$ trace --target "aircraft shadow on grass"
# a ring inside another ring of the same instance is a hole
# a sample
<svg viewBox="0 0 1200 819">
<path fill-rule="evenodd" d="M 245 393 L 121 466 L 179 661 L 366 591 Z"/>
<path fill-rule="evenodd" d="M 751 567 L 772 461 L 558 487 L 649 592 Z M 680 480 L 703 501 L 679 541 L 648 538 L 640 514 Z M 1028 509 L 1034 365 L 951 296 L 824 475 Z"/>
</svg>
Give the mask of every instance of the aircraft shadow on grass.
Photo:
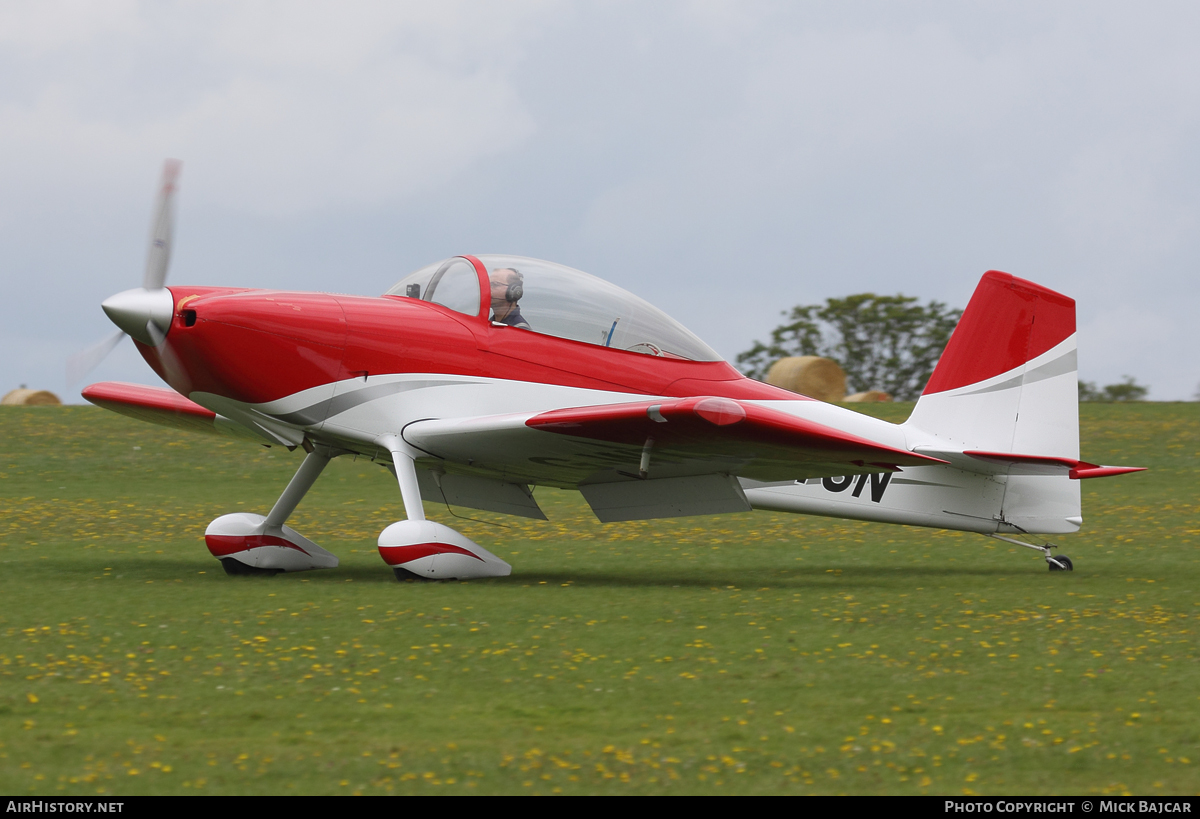
<svg viewBox="0 0 1200 819">
<path fill-rule="evenodd" d="M 521 587 L 537 585 L 618 588 L 673 588 L 724 589 L 731 586 L 739 589 L 770 588 L 890 588 L 900 582 L 907 587 L 923 582 L 957 578 L 997 578 L 1024 577 L 1035 564 L 1022 568 L 981 567 L 964 562 L 962 566 L 894 567 L 815 564 L 810 567 L 791 569 L 696 570 L 675 572 L 647 569 L 622 571 L 580 569 L 548 572 L 520 572 L 507 577 L 459 581 L 397 580 L 391 574 L 374 567 L 343 567 L 332 571 L 251 575 L 229 578 L 247 583 L 307 581 L 322 584 L 352 582 L 376 585 L 403 585 L 454 584 L 462 582 Z M 170 583 L 177 580 L 194 581 L 203 573 L 225 579 L 222 571 L 205 562 L 188 561 L 186 568 L 174 562 L 148 564 L 131 559 L 104 562 L 112 571 L 106 572 L 100 567 L 81 566 L 81 574 L 88 578 L 106 575 L 127 582 L 156 581 Z"/>
</svg>

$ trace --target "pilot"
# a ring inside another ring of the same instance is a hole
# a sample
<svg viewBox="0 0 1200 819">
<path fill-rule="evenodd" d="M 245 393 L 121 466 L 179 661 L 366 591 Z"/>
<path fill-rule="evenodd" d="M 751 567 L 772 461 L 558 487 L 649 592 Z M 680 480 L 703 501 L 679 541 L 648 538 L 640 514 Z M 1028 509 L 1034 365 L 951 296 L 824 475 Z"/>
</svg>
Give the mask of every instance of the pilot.
<svg viewBox="0 0 1200 819">
<path fill-rule="evenodd" d="M 523 275 L 514 268 L 495 268 L 490 275 L 492 321 L 523 329 L 531 329 L 521 314 L 517 303 L 523 295 Z"/>
</svg>

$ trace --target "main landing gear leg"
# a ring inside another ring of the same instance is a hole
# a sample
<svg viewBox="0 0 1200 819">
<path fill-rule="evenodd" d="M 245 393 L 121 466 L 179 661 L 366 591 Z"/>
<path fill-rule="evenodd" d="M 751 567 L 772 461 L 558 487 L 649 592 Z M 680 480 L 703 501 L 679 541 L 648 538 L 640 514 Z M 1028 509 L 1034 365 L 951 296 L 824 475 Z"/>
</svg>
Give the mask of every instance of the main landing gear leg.
<svg viewBox="0 0 1200 819">
<path fill-rule="evenodd" d="M 399 485 L 407 519 L 390 525 L 378 537 L 378 547 L 381 557 L 393 570 L 398 580 L 420 579 L 427 580 L 458 579 L 505 576 L 511 574 L 511 566 L 450 527 L 425 519 L 414 460 L 416 453 L 396 436 L 385 436 L 379 440 L 379 445 L 390 453 Z"/>
<path fill-rule="evenodd" d="M 1073 563 L 1070 558 L 1064 555 L 1053 555 L 1050 550 L 1057 548 L 1054 544 L 1047 542 L 1043 544 L 1033 544 L 997 534 L 989 534 L 987 536 L 1017 545 L 1043 552 L 1050 571 L 1073 571 Z"/>
<path fill-rule="evenodd" d="M 336 567 L 339 561 L 336 557 L 284 524 L 287 519 L 322 472 L 334 453 L 323 447 L 315 447 L 310 451 L 267 517 L 250 513 L 234 513 L 217 518 L 209 524 L 205 534 L 206 545 L 213 556 L 219 559 L 228 575 L 270 574 Z"/>
</svg>

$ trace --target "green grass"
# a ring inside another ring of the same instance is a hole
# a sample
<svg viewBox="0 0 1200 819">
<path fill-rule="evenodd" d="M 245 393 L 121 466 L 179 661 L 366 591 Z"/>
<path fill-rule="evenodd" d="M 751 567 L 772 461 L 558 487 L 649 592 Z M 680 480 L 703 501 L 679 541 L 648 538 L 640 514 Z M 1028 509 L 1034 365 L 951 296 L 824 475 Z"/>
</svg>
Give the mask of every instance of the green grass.
<svg viewBox="0 0 1200 819">
<path fill-rule="evenodd" d="M 1084 458 L 1152 467 L 1148 473 L 1084 483 L 1085 530 L 1059 540 L 1077 570 L 1051 574 L 1037 553 L 973 535 L 762 513 L 602 526 L 573 493 L 537 490 L 552 521 L 543 523 L 457 510 L 486 522 L 458 520 L 430 504 L 430 516 L 455 526 L 514 565 L 511 578 L 463 583 L 397 583 L 374 551 L 377 532 L 401 515 L 397 489 L 386 471 L 365 461 L 335 460 L 290 523 L 343 558 L 338 570 L 259 578 L 227 578 L 201 543 L 207 521 L 230 510 L 266 511 L 300 461 L 300 454 L 166 431 L 91 408 L 2 408 L 0 431 L 0 793 L 256 793 L 1195 793 L 1200 790 L 1200 667 L 1194 638 L 1198 609 L 1200 404 L 1084 405 Z M 908 406 L 875 406 L 868 410 L 900 421 Z"/>
</svg>

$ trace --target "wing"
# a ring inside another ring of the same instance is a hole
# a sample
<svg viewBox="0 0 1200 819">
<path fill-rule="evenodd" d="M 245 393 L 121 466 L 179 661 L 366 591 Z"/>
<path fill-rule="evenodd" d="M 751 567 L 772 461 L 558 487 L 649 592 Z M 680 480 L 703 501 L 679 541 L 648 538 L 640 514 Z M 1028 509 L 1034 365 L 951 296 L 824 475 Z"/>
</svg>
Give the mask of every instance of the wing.
<svg viewBox="0 0 1200 819">
<path fill-rule="evenodd" d="M 215 426 L 216 414 L 178 394 L 174 390 L 119 382 L 103 382 L 88 386 L 81 392 L 84 398 L 95 405 L 142 421 L 175 428 L 220 435 L 221 431 Z"/>
<path fill-rule="evenodd" d="M 902 450 L 754 404 L 725 398 L 700 397 L 562 409 L 536 414 L 421 421 L 407 425 L 402 436 L 411 445 L 438 458 L 494 474 L 502 479 L 575 488 L 584 484 L 643 478 L 658 479 L 723 473 L 765 482 L 897 470 L 901 467 L 945 463 L 939 459 Z"/>
<path fill-rule="evenodd" d="M 901 467 L 946 463 L 939 459 L 899 449 L 771 409 L 726 398 L 700 397 L 562 409 L 536 414 L 494 416 L 413 422 L 402 430 L 405 441 L 440 461 L 438 468 L 483 475 L 506 483 L 551 485 L 579 489 L 602 522 L 742 511 L 751 509 L 737 478 L 765 481 L 789 481 L 818 477 L 898 471 Z"/>
<path fill-rule="evenodd" d="M 98 406 L 138 420 L 178 429 L 294 447 L 303 436 L 298 432 L 296 441 L 285 439 L 258 424 L 253 426 L 237 422 L 197 404 L 171 389 L 119 382 L 103 382 L 87 386 L 81 393 L 86 400 Z"/>
</svg>

